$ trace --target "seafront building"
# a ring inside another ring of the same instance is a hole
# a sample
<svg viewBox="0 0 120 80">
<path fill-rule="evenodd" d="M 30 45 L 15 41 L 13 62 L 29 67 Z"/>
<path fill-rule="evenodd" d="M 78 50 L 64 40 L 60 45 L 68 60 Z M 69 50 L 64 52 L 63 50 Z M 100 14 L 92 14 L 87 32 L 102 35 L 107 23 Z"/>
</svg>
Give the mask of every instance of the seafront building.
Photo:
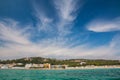
<svg viewBox="0 0 120 80">
<path fill-rule="evenodd" d="M 25 65 L 25 69 L 50 69 L 51 67 L 52 66 L 48 63 L 43 63 L 45 64 L 27 64 Z"/>
<path fill-rule="evenodd" d="M 0 64 L 0 69 L 66 69 L 68 67 L 68 65 L 52 65 L 48 63 L 44 63 L 44 64 L 32 64 L 31 62 L 30 64 L 25 64 L 25 66 L 21 66 L 21 65 L 24 65 L 20 63 L 17 63 L 17 64 Z M 20 66 L 21 66 L 21 67 Z"/>
<path fill-rule="evenodd" d="M 2 64 L 1 69 L 8 69 L 10 67 L 7 65 L 3 65 Z"/>
<path fill-rule="evenodd" d="M 51 65 L 50 63 L 38 64 L 33 63 L 32 65 L 32 63 L 28 64 L 26 64 L 23 66 L 22 67 L 23 64 L 22 63 L 18 63 L 6 64 L 0 64 L 0 69 L 91 69 L 104 68 L 120 68 L 120 65 L 113 65 L 109 66 L 111 65 L 97 66 L 93 65 L 81 66 L 87 63 L 84 62 L 79 63 L 82 65 L 78 67 L 79 66 L 74 67 L 70 67 L 67 65 Z"/>
<path fill-rule="evenodd" d="M 51 65 L 51 69 L 66 69 L 68 66 L 69 65 Z"/>
</svg>

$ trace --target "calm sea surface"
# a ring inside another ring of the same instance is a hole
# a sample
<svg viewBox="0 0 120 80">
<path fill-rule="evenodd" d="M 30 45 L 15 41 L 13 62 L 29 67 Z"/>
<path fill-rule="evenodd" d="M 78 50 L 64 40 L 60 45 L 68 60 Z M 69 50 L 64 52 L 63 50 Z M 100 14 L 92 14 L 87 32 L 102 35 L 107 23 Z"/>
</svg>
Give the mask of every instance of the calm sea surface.
<svg viewBox="0 0 120 80">
<path fill-rule="evenodd" d="M 120 69 L 93 69 L 91 70 L 0 70 L 0 80 L 120 80 Z"/>
</svg>

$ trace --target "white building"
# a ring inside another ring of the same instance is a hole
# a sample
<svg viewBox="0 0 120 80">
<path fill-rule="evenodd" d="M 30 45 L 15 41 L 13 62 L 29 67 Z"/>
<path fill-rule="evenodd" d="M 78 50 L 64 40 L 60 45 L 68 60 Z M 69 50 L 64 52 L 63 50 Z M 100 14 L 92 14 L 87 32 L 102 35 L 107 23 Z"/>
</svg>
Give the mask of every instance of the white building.
<svg viewBox="0 0 120 80">
<path fill-rule="evenodd" d="M 17 65 L 23 65 L 23 63 L 17 63 Z"/>
<path fill-rule="evenodd" d="M 41 68 L 44 68 L 44 64 L 39 64 L 40 69 Z"/>
<path fill-rule="evenodd" d="M 0 67 L 2 68 L 0 69 L 6 69 L 10 68 L 6 65 L 4 65 Z"/>
<path fill-rule="evenodd" d="M 86 62 L 80 62 L 80 65 L 82 65 L 86 64 Z"/>
<path fill-rule="evenodd" d="M 25 68 L 28 69 L 33 66 L 32 65 L 32 64 L 27 64 L 26 63 Z"/>
</svg>

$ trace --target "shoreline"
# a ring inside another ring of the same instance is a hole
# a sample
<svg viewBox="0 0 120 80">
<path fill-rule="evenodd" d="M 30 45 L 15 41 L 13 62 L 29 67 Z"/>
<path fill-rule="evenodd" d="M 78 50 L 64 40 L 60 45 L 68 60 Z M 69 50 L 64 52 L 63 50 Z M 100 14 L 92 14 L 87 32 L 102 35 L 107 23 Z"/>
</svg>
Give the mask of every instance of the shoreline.
<svg viewBox="0 0 120 80">
<path fill-rule="evenodd" d="M 40 69 L 27 69 L 23 67 L 24 68 L 13 68 L 1 69 L 0 67 L 0 70 L 82 70 L 95 69 L 120 69 L 120 65 L 116 66 L 92 66 L 78 67 L 68 67 L 64 69 L 63 68 L 59 68 L 47 69 L 48 68 L 44 69 L 46 68 Z"/>
</svg>

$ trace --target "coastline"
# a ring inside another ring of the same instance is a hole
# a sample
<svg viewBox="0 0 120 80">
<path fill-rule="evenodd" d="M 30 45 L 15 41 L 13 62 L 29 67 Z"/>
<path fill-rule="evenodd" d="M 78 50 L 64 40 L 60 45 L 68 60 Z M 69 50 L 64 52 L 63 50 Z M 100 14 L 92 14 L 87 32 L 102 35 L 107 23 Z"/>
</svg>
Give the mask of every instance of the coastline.
<svg viewBox="0 0 120 80">
<path fill-rule="evenodd" d="M 84 66 L 80 67 L 68 67 L 64 69 L 62 68 L 55 68 L 47 69 L 49 68 L 37 69 L 33 68 L 31 69 L 27 69 L 23 67 L 22 68 L 18 67 L 20 68 L 15 68 L 1 69 L 0 67 L 0 70 L 81 70 L 94 69 L 120 69 L 120 65 L 114 65 L 112 66 L 86 66 L 82 67 Z"/>
<path fill-rule="evenodd" d="M 111 69 L 112 67 L 112 69 L 116 68 L 120 68 L 120 65 L 113 65 L 111 66 L 90 66 L 78 67 L 69 67 L 66 69 Z"/>
</svg>

